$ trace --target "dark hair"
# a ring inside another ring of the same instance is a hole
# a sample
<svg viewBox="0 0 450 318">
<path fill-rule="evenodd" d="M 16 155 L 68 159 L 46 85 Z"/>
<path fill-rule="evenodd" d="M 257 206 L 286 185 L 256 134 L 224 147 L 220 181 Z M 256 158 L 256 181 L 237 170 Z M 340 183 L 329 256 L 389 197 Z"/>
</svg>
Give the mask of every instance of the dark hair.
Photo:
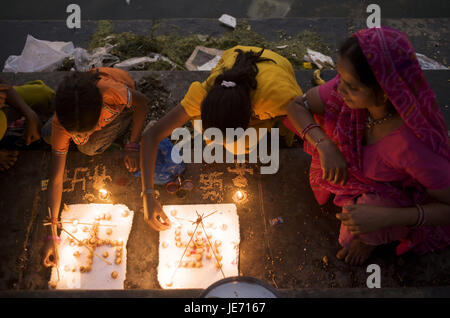
<svg viewBox="0 0 450 318">
<path fill-rule="evenodd" d="M 84 132 L 92 130 L 98 122 L 103 104 L 102 96 L 96 84 L 100 77 L 99 72 L 72 72 L 67 75 L 58 87 L 55 97 L 54 103 L 57 117 L 62 126 L 69 132 Z"/>
<path fill-rule="evenodd" d="M 354 35 L 345 41 L 341 46 L 339 50 L 339 55 L 342 57 L 348 58 L 350 62 L 353 66 L 359 78 L 360 82 L 372 89 L 376 98 L 378 99 L 384 95 L 384 91 L 379 84 L 359 44 L 358 40 Z M 388 109 L 392 114 L 397 112 L 395 108 L 388 98 Z"/>
<path fill-rule="evenodd" d="M 339 50 L 339 55 L 346 58 L 350 61 L 354 68 L 358 76 L 360 81 L 365 85 L 373 89 L 376 95 L 384 93 L 378 83 L 376 78 L 368 63 L 366 58 L 359 44 L 358 40 L 354 35 L 343 42 Z"/>
<path fill-rule="evenodd" d="M 218 128 L 224 133 L 227 128 L 236 128 L 240 127 L 244 129 L 248 127 L 252 113 L 252 108 L 250 95 L 250 91 L 257 89 L 257 82 L 256 77 L 258 70 L 256 63 L 266 61 L 271 61 L 275 63 L 273 60 L 266 58 L 261 58 L 264 48 L 259 52 L 248 51 L 244 52 L 237 48 L 234 52 L 238 52 L 233 68 L 224 70 L 224 72 L 216 77 L 214 84 L 203 101 L 201 107 L 201 116 L 203 128 L 206 129 L 212 127 Z M 230 81 L 236 83 L 236 87 L 225 87 L 221 85 L 223 81 Z"/>
</svg>

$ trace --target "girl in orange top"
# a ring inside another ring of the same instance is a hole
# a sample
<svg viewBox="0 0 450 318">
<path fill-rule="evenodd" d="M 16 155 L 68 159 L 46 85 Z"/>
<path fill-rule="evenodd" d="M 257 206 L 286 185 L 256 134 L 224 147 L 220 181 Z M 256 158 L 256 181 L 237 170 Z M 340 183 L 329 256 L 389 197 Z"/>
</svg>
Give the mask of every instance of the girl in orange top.
<svg viewBox="0 0 450 318">
<path fill-rule="evenodd" d="M 98 68 L 87 72 L 74 72 L 68 75 L 59 86 L 56 93 L 54 104 L 56 113 L 42 129 L 42 138 L 52 145 L 52 157 L 51 174 L 48 187 L 49 193 L 49 206 L 52 212 L 52 227 L 56 227 L 60 208 L 66 157 L 69 149 L 70 139 L 74 141 L 80 151 L 88 155 L 93 155 L 101 153 L 108 148 L 119 135 L 124 132 L 131 120 L 133 121 L 130 140 L 125 146 L 125 166 L 131 173 L 139 170 L 139 144 L 147 113 L 149 100 L 141 93 L 135 90 L 134 81 L 128 73 L 122 70 L 113 68 Z M 51 266 L 57 263 L 51 243 L 47 245 L 44 261 L 44 266 Z"/>
</svg>

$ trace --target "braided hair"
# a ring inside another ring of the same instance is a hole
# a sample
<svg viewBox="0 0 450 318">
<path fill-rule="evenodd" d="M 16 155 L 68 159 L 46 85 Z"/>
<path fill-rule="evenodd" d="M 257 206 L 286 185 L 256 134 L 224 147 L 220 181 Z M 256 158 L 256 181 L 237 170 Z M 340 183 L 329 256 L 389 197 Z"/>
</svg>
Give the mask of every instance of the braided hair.
<svg viewBox="0 0 450 318">
<path fill-rule="evenodd" d="M 212 127 L 219 128 L 223 133 L 228 128 L 236 128 L 240 127 L 244 129 L 248 127 L 252 113 L 252 108 L 250 94 L 251 90 L 256 90 L 257 86 L 256 76 L 258 73 L 257 63 L 267 61 L 275 62 L 270 59 L 261 57 L 264 49 L 259 52 L 248 51 L 244 53 L 241 49 L 236 49 L 237 55 L 235 62 L 232 68 L 224 70 L 222 74 L 218 75 L 215 80 L 214 84 L 203 101 L 201 107 L 201 116 L 203 128 L 206 129 Z"/>
</svg>

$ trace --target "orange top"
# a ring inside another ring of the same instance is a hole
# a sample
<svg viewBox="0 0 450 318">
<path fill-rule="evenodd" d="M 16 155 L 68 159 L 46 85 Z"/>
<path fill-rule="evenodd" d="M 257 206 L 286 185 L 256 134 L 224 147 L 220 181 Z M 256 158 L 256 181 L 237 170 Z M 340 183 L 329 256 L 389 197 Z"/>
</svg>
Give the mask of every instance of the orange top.
<svg viewBox="0 0 450 318">
<path fill-rule="evenodd" d="M 60 123 L 56 115 L 54 117 L 52 123 L 52 133 L 51 140 L 53 152 L 57 154 L 66 154 L 69 148 L 71 138 L 77 145 L 82 145 L 88 142 L 90 134 L 96 131 L 100 130 L 114 120 L 126 107 L 131 109 L 132 103 L 132 98 L 130 89 L 135 89 L 134 81 L 126 71 L 114 68 L 99 67 L 101 68 L 95 68 L 91 71 L 100 71 L 100 78 L 97 84 L 103 99 L 103 104 L 99 120 L 95 129 L 88 134 L 73 134 L 67 131 Z"/>
</svg>

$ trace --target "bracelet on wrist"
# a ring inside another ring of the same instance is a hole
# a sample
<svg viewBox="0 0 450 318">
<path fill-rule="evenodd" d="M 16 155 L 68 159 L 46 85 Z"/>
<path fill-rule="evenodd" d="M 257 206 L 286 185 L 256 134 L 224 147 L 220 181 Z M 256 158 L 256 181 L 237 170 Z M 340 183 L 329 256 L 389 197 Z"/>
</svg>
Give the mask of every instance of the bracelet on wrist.
<svg viewBox="0 0 450 318">
<path fill-rule="evenodd" d="M 137 143 L 130 142 L 125 145 L 125 150 L 128 151 L 134 151 L 138 152 L 140 149 L 140 145 L 141 144 Z"/>
<path fill-rule="evenodd" d="M 418 213 L 418 215 L 416 223 L 412 226 L 410 226 L 410 229 L 415 229 L 424 225 L 425 223 L 425 212 L 422 205 L 416 204 L 417 209 Z"/>
<path fill-rule="evenodd" d="M 301 135 L 301 137 L 304 141 L 305 139 L 305 137 L 308 132 L 312 129 L 317 127 L 321 127 L 319 125 L 315 123 L 312 123 L 308 125 L 302 130 Z"/>
<path fill-rule="evenodd" d="M 49 241 L 55 241 L 59 243 L 61 240 L 61 238 L 57 236 L 48 236 L 44 238 L 46 239 L 44 240 Z"/>
<path fill-rule="evenodd" d="M 155 190 L 153 189 L 147 189 L 141 192 L 141 197 L 143 197 L 145 195 L 149 194 L 153 194 L 153 195 L 155 194 Z"/>
<path fill-rule="evenodd" d="M 306 97 L 306 94 L 305 94 L 302 96 L 302 100 L 305 108 L 309 111 L 310 111 L 310 107 Z"/>
</svg>

